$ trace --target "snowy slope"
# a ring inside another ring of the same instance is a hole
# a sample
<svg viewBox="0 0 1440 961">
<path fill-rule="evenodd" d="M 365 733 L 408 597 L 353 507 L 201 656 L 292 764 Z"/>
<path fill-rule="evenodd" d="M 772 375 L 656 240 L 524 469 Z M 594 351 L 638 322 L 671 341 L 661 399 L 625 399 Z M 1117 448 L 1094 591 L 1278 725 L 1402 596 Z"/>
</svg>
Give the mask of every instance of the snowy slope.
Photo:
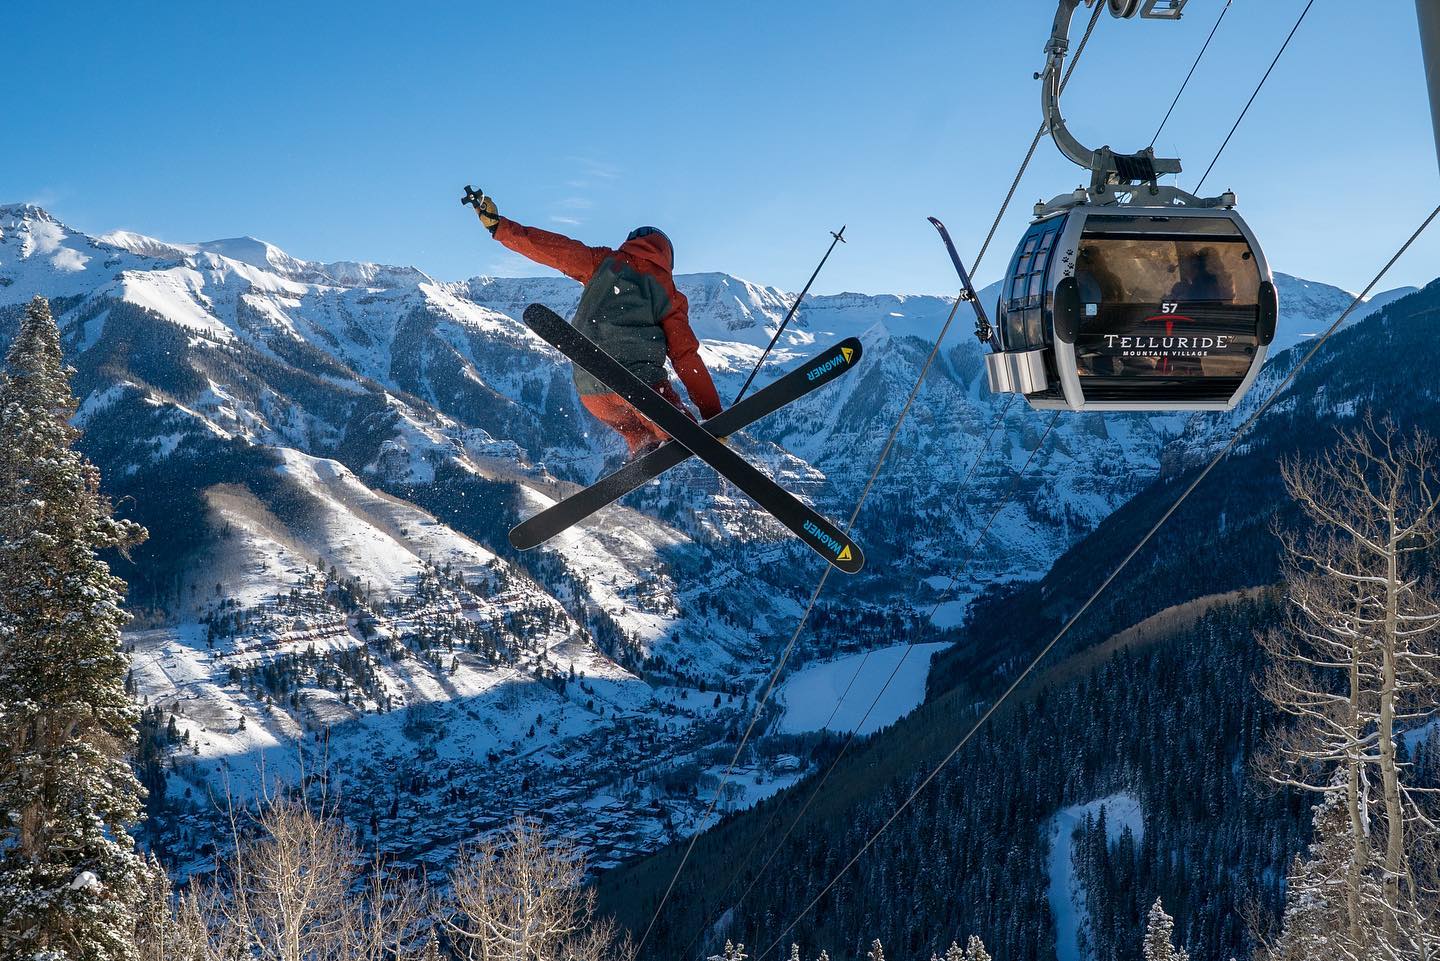
<svg viewBox="0 0 1440 961">
<path fill-rule="evenodd" d="M 1137 842 L 1144 838 L 1144 816 L 1138 799 L 1127 793 L 1120 793 L 1085 804 L 1068 807 L 1058 812 L 1048 823 L 1049 852 L 1048 865 L 1049 878 L 1048 899 L 1056 930 L 1056 961 L 1085 961 L 1080 946 L 1081 933 L 1088 922 L 1084 890 L 1077 877 L 1074 861 L 1074 834 L 1087 820 L 1097 818 L 1103 809 L 1106 817 L 1107 841 L 1113 844 L 1128 827 Z"/>
<path fill-rule="evenodd" d="M 784 682 L 776 696 L 785 709 L 777 729 L 788 734 L 812 731 L 856 732 L 864 736 L 877 732 L 910 712 L 923 701 L 931 656 L 948 645 L 944 643 L 926 643 L 913 646 L 896 645 L 806 666 Z"/>
</svg>

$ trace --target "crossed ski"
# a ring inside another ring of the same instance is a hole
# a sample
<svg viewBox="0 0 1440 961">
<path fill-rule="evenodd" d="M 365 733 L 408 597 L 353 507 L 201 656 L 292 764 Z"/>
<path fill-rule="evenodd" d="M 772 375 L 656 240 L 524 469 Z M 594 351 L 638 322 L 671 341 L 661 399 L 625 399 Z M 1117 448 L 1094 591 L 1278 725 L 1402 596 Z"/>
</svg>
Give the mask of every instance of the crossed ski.
<svg viewBox="0 0 1440 961">
<path fill-rule="evenodd" d="M 534 515 L 512 529 L 509 538 L 513 546 L 523 551 L 534 548 L 693 456 L 681 443 L 671 440 L 647 454 L 629 461 L 616 471 Z M 851 336 L 702 424 L 706 431 L 717 437 L 727 436 L 772 413 L 851 370 L 862 354 L 861 341 Z"/>
<path fill-rule="evenodd" d="M 535 546 L 694 454 L 739 488 L 830 563 L 847 574 L 859 571 L 864 563 L 863 551 L 843 531 L 779 486 L 719 439 L 848 371 L 860 354 L 860 344 L 851 338 L 700 426 L 554 312 L 540 304 L 531 304 L 523 314 L 526 325 L 607 386 L 674 439 L 518 526 L 510 534 L 511 543 L 522 550 Z"/>
</svg>

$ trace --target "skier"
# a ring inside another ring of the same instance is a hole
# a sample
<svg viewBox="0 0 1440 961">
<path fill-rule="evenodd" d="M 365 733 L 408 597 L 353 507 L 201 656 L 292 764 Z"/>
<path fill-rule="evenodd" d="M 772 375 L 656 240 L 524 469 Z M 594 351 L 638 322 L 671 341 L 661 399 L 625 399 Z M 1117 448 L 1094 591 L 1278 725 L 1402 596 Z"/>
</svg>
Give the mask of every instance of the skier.
<svg viewBox="0 0 1440 961">
<path fill-rule="evenodd" d="M 677 407 L 688 412 L 670 382 L 663 363 L 667 357 L 703 419 L 712 418 L 723 410 L 713 380 L 698 352 L 699 343 L 689 324 L 687 298 L 675 288 L 673 276 L 673 248 L 666 234 L 651 226 L 636 228 L 619 248 L 591 247 L 564 236 L 535 227 L 527 227 L 498 214 L 494 200 L 488 196 L 475 205 L 480 221 L 498 242 L 533 261 L 556 269 L 585 285 L 573 323 L 594 342 Z M 648 452 L 669 436 L 584 370 L 576 367 L 572 373 L 583 404 L 590 413 L 621 434 L 633 456 Z"/>
</svg>

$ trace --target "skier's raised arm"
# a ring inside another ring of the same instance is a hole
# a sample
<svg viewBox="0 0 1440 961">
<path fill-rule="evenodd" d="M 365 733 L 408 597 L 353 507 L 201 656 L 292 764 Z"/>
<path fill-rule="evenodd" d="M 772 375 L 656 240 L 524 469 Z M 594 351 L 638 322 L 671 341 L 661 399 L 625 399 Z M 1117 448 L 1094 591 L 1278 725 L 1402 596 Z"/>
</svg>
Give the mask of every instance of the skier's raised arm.
<svg viewBox="0 0 1440 961">
<path fill-rule="evenodd" d="M 500 215 L 492 199 L 487 197 L 476 208 L 480 220 L 494 238 L 508 248 L 533 261 L 553 268 L 582 284 L 587 282 L 600 264 L 612 251 L 603 247 L 591 247 L 563 235 L 536 227 L 527 227 Z"/>
<path fill-rule="evenodd" d="M 468 185 L 462 203 L 474 206 L 482 224 L 504 245 L 531 260 L 555 268 L 585 286 L 571 323 L 600 350 L 679 409 L 685 409 L 665 370 L 667 358 L 702 417 L 709 419 L 723 412 L 716 387 L 699 353 L 699 343 L 689 323 L 687 298 L 674 287 L 674 247 L 664 232 L 653 226 L 636 227 L 617 249 L 590 246 L 541 228 L 527 227 L 499 215 L 494 200 Z M 659 446 L 668 436 L 653 421 L 637 412 L 635 405 L 586 371 L 576 368 L 573 374 L 580 401 L 589 412 L 619 433 L 634 455 Z"/>
<path fill-rule="evenodd" d="M 665 335 L 670 362 L 691 400 L 699 410 L 702 417 L 707 419 L 720 414 L 722 406 L 713 380 L 698 351 L 699 343 L 690 325 L 688 317 L 688 298 L 672 286 L 670 294 L 670 307 L 660 321 Z"/>
</svg>

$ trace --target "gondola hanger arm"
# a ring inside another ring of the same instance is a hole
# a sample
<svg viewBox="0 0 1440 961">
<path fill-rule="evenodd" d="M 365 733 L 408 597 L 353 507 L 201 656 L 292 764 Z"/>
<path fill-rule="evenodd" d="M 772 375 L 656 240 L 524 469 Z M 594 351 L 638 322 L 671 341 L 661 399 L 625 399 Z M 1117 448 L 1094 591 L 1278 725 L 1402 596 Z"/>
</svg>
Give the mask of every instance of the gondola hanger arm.
<svg viewBox="0 0 1440 961">
<path fill-rule="evenodd" d="M 1156 158 L 1153 148 L 1147 147 L 1135 153 L 1116 153 L 1107 145 L 1097 149 L 1088 148 L 1070 132 L 1060 107 L 1061 86 L 1065 58 L 1069 49 L 1069 32 L 1075 11 L 1081 6 L 1093 7 L 1097 3 L 1106 2 L 1113 17 L 1126 20 L 1138 14 L 1145 19 L 1178 19 L 1187 0 L 1060 0 L 1050 36 L 1045 47 L 1046 63 L 1042 75 L 1042 112 L 1046 127 L 1061 153 L 1073 162 L 1091 172 L 1091 192 L 1101 195 L 1109 193 L 1112 186 L 1146 184 L 1154 191 L 1159 176 L 1181 172 L 1179 158 Z"/>
</svg>

